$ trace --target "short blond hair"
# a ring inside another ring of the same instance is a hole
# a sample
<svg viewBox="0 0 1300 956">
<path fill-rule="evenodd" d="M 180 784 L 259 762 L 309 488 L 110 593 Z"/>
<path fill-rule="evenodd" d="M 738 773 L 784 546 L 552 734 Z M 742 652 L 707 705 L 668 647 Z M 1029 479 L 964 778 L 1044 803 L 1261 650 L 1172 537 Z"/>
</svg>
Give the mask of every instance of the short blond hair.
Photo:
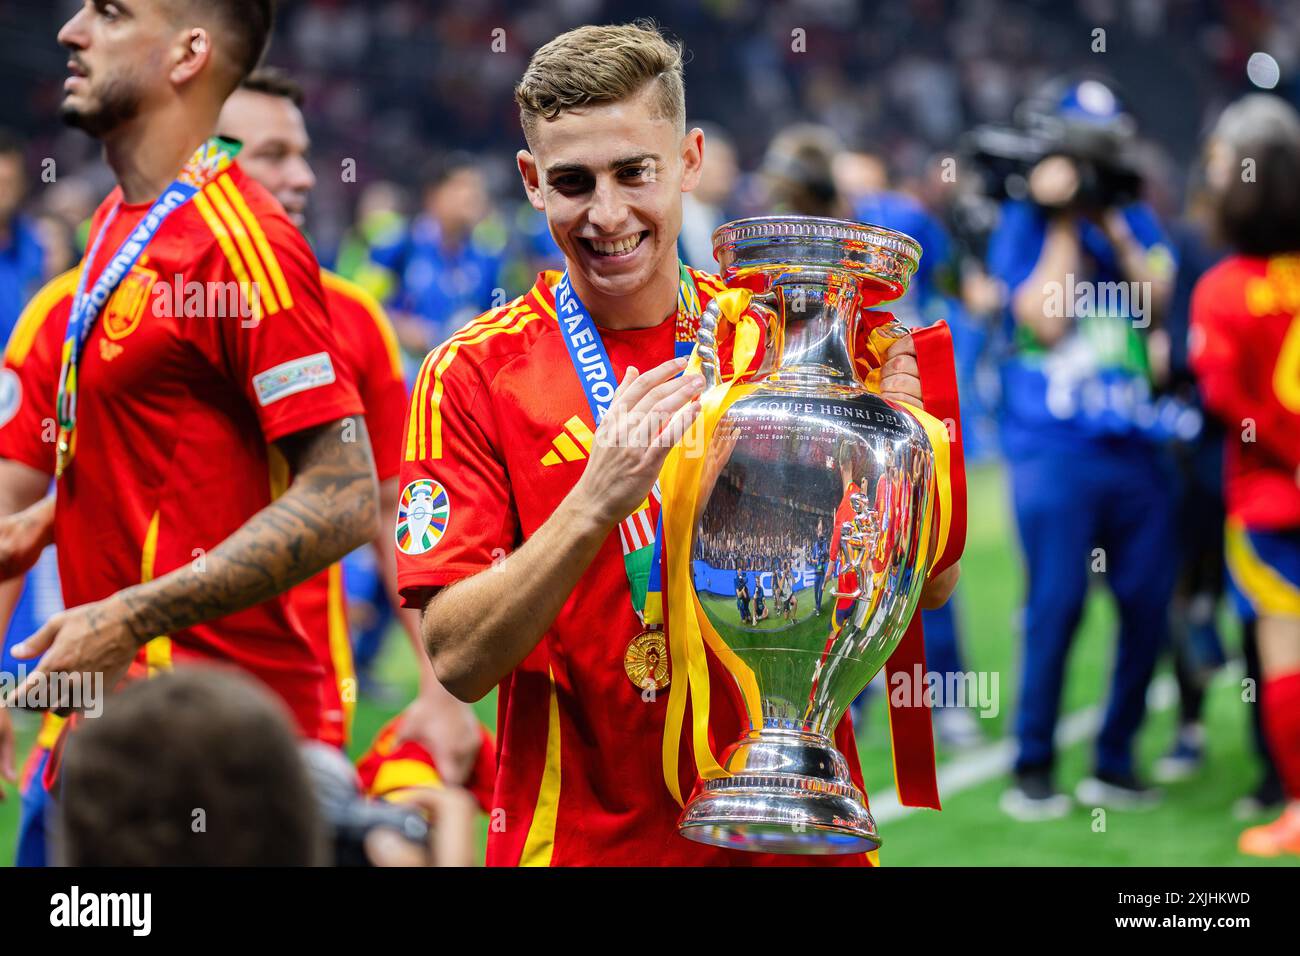
<svg viewBox="0 0 1300 956">
<path fill-rule="evenodd" d="M 663 35 L 651 20 L 639 20 L 630 24 L 580 27 L 554 38 L 536 51 L 514 92 L 525 137 L 530 140 L 540 120 L 550 120 L 567 110 L 594 104 L 615 102 L 631 97 L 653 82 L 658 84 L 658 94 L 654 99 L 657 116 L 672 121 L 685 132 L 685 106 L 682 44 Z"/>
</svg>

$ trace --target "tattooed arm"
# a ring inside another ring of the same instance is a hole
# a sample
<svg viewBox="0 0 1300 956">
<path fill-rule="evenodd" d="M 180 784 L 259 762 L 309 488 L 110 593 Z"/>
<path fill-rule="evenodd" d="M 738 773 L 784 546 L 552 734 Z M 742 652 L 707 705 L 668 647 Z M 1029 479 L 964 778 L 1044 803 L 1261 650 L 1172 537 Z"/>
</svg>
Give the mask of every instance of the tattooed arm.
<svg viewBox="0 0 1300 956">
<path fill-rule="evenodd" d="M 277 443 L 295 476 L 289 489 L 209 553 L 202 572 L 188 564 L 147 583 L 132 586 L 104 600 L 56 614 L 40 631 L 14 648 L 15 656 L 27 658 L 49 651 L 26 683 L 34 686 L 48 672 L 103 673 L 105 685 L 111 688 L 124 674 L 139 646 L 158 635 L 171 633 L 251 607 L 293 587 L 374 537 L 378 521 L 376 479 L 365 426 L 353 441 L 343 441 L 342 422 L 334 422 L 290 436 Z"/>
</svg>

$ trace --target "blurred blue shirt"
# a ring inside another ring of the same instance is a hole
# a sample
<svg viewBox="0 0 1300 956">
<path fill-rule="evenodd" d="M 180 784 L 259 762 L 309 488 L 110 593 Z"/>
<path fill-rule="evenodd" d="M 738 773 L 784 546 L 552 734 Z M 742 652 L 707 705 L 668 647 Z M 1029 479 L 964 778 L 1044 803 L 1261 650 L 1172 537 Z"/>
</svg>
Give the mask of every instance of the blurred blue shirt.
<svg viewBox="0 0 1300 956">
<path fill-rule="evenodd" d="M 428 323 L 431 342 L 440 342 L 479 314 L 505 302 L 497 292 L 503 260 L 502 250 L 482 241 L 475 232 L 457 249 L 446 249 L 438 224 L 431 219 L 423 216 L 414 220 L 409 229 L 389 244 L 371 247 L 371 260 L 397 275 L 398 284 L 389 305 L 418 317 Z"/>
<path fill-rule="evenodd" d="M 22 217 L 17 217 L 10 223 L 10 237 L 6 245 L 0 239 L 0 335 L 6 344 L 23 309 L 43 284 L 45 255 L 34 227 Z"/>
<path fill-rule="evenodd" d="M 1151 317 L 1134 313 L 1150 309 L 1149 290 L 1136 290 L 1122 275 L 1113 249 L 1099 226 L 1081 219 L 1078 226 L 1083 255 L 1081 273 L 1061 286 L 1059 305 L 1074 317 L 1072 331 L 1049 349 L 1043 346 L 1025 329 L 1016 325 L 1009 306 L 1005 315 L 1012 351 L 1002 368 L 1002 437 L 1005 454 L 1013 458 L 1056 452 L 1082 455 L 1135 442 L 1150 442 L 1158 412 L 1152 402 L 1144 337 L 1138 332 Z M 1048 218 L 1035 203 L 1013 200 L 1003 204 L 1000 222 L 989 241 L 988 272 L 1006 284 L 1009 301 L 1036 266 L 1045 238 Z M 1148 251 L 1172 259 L 1167 240 L 1149 205 L 1136 203 L 1123 208 L 1122 214 L 1135 239 Z"/>
</svg>

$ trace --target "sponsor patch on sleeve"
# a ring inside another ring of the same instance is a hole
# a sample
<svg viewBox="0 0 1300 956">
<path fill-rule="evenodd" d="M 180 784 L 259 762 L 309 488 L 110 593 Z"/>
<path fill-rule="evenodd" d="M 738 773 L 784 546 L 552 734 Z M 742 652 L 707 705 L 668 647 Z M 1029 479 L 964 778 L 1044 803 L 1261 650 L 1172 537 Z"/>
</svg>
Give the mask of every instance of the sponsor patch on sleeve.
<svg viewBox="0 0 1300 956">
<path fill-rule="evenodd" d="M 252 380 L 259 404 L 264 407 L 285 397 L 335 382 L 335 374 L 330 355 L 325 351 L 286 362 L 255 375 Z"/>
</svg>

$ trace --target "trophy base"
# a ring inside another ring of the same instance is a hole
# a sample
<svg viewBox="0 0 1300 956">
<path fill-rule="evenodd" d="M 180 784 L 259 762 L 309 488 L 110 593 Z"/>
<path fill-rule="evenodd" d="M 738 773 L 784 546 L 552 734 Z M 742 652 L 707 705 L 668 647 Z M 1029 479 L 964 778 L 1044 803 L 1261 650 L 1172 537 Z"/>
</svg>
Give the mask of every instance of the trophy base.
<svg viewBox="0 0 1300 956">
<path fill-rule="evenodd" d="M 677 824 L 681 835 L 695 841 L 724 848 L 758 852 L 816 855 L 858 853 L 876 849 L 881 842 L 862 793 L 853 783 L 846 760 L 824 735 L 769 727 L 753 732 L 723 753 L 720 763 L 732 776 L 699 781 Z"/>
</svg>

